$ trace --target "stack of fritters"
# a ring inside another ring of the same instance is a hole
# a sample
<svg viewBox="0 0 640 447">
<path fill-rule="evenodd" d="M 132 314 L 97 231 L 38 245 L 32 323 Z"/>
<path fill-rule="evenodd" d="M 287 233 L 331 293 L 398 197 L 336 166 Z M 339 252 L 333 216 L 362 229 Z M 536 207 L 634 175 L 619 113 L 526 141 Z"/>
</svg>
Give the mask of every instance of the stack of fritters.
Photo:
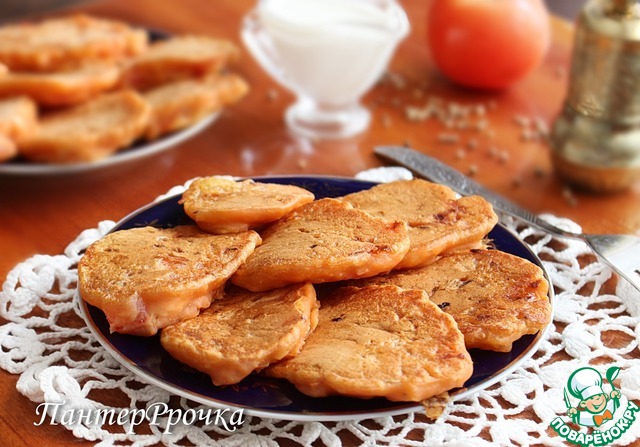
<svg viewBox="0 0 640 447">
<path fill-rule="evenodd" d="M 36 22 L 0 26 L 0 110 L 12 113 L 0 113 L 0 162 L 16 157 L 37 162 L 69 163 L 99 160 L 127 147 L 137 140 L 152 140 L 194 124 L 206 116 L 238 101 L 248 92 L 248 85 L 242 78 L 227 71 L 227 67 L 238 58 L 239 50 L 230 42 L 205 36 L 176 36 L 150 43 L 147 32 L 117 21 L 82 15 L 74 15 Z M 16 120 L 29 125 L 15 126 Z"/>
<path fill-rule="evenodd" d="M 186 211 L 200 227 L 191 226 L 189 232 L 198 232 L 202 239 L 259 233 L 262 243 L 250 247 L 225 268 L 223 277 L 231 279 L 223 293 L 208 293 L 212 304 L 197 316 L 177 309 L 205 307 L 197 294 L 182 294 L 175 307 L 169 298 L 159 307 L 153 294 L 145 293 L 147 277 L 166 277 L 166 263 L 158 264 L 157 259 L 171 259 L 163 245 L 148 244 L 146 251 L 139 243 L 128 247 L 147 259 L 144 270 L 124 267 L 116 272 L 99 266 L 101 262 L 114 262 L 123 253 L 111 253 L 112 244 L 101 240 L 89 249 L 79 265 L 81 296 L 104 310 L 115 331 L 140 334 L 149 327 L 147 320 L 161 321 L 152 327 L 163 327 L 161 343 L 173 357 L 211 376 L 214 385 L 237 383 L 253 371 L 289 380 L 302 392 L 315 397 L 336 394 L 364 398 L 378 396 L 401 401 L 420 401 L 463 385 L 473 372 L 468 349 L 475 348 L 506 352 L 521 335 L 535 333 L 548 325 L 551 315 L 547 283 L 540 268 L 525 260 L 496 250 L 477 249 L 497 220 L 489 204 L 480 197 L 459 198 L 447 188 L 421 180 L 394 182 L 336 199 L 317 199 L 299 187 L 212 178 L 196 179 L 181 198 Z M 155 311 L 142 325 L 132 308 Z M 171 275 L 175 280 L 185 273 L 180 262 Z M 199 257 L 190 260 L 188 269 L 205 262 Z M 133 230 L 114 233 L 126 241 Z M 129 323 L 115 325 L 124 312 Z M 89 277 L 106 288 L 90 287 Z M 158 235 L 176 230 L 146 230 Z M 158 282 L 155 291 L 170 285 Z M 333 283 L 314 290 L 319 283 Z M 212 236 L 207 230 L 226 234 Z M 127 282 L 124 292 L 119 285 Z"/>
</svg>

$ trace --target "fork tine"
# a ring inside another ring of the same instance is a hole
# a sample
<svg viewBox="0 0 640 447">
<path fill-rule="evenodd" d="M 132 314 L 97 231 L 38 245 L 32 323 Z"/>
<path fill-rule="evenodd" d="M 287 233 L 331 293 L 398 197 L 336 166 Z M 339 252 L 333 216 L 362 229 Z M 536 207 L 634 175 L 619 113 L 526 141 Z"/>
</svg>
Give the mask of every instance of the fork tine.
<svg viewBox="0 0 640 447">
<path fill-rule="evenodd" d="M 640 238 L 634 236 L 622 235 L 590 235 L 586 237 L 589 244 L 594 251 L 621 276 L 630 282 L 634 287 L 640 291 Z"/>
</svg>

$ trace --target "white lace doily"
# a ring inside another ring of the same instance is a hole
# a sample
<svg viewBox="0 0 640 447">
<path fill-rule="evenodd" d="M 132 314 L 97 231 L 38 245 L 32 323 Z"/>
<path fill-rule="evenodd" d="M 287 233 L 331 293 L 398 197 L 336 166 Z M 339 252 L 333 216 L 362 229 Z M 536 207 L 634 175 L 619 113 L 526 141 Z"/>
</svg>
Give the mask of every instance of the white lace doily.
<svg viewBox="0 0 640 447">
<path fill-rule="evenodd" d="M 555 416 L 566 416 L 563 390 L 570 372 L 589 364 L 619 366 L 618 387 L 628 400 L 640 400 L 640 365 L 638 341 L 640 337 L 640 293 L 624 282 L 613 288 L 610 268 L 594 259 L 586 245 L 578 241 L 558 241 L 529 227 L 508 220 L 507 225 L 518 233 L 542 259 L 556 288 L 554 323 L 536 355 L 499 383 L 466 400 L 450 403 L 438 421 L 430 422 L 420 412 L 372 420 L 328 423 L 279 421 L 246 416 L 244 424 L 232 433 L 217 425 L 176 425 L 169 434 L 163 433 L 167 420 L 160 419 L 157 425 L 140 425 L 134 432 L 125 426 L 101 426 L 82 422 L 64 426 L 77 437 L 97 442 L 98 446 L 127 445 L 139 446 L 164 445 L 277 446 L 283 440 L 305 445 L 340 447 L 346 438 L 349 445 L 464 446 L 518 446 L 541 445 L 565 447 L 568 443 L 548 427 Z M 166 403 L 176 408 L 189 409 L 205 408 L 142 381 L 112 358 L 99 344 L 79 316 L 76 291 L 77 264 L 84 249 L 111 229 L 115 223 L 106 220 L 94 228 L 83 231 L 60 256 L 36 255 L 16 266 L 7 277 L 0 295 L 0 313 L 8 322 L 0 327 L 0 368 L 18 376 L 17 390 L 34 403 L 64 403 L 63 408 L 110 409 L 109 403 L 101 401 L 93 390 L 109 390 L 127 397 L 129 409 L 144 408 L 155 403 Z M 640 421 L 612 444 L 625 446 L 640 437 Z M 365 173 L 362 177 L 390 180 L 407 174 L 385 170 Z M 552 222 L 580 232 L 579 227 L 571 221 L 545 216 Z M 611 346 L 610 339 L 614 334 L 623 346 Z M 176 187 L 170 193 L 180 192 L 183 187 Z"/>
</svg>

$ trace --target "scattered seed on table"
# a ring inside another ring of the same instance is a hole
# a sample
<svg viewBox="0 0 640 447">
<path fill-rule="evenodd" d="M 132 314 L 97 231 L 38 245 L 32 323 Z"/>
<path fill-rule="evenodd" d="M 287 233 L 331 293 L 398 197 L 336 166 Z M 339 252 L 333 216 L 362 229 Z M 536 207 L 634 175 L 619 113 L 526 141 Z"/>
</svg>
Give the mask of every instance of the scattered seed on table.
<svg viewBox="0 0 640 447">
<path fill-rule="evenodd" d="M 474 113 L 479 116 L 485 116 L 486 114 L 486 109 L 484 105 L 480 104 L 474 107 Z"/>
<path fill-rule="evenodd" d="M 430 115 L 429 110 L 425 108 L 407 106 L 405 109 L 405 116 L 407 120 L 415 122 L 424 121 L 428 119 Z"/>
<path fill-rule="evenodd" d="M 569 206 L 575 207 L 576 206 L 578 202 L 571 188 L 567 186 L 566 185 L 563 189 L 562 194 L 563 197 Z"/>
<path fill-rule="evenodd" d="M 544 119 L 537 117 L 534 121 L 534 126 L 538 133 L 545 137 L 548 136 L 549 130 L 549 129 L 548 125 Z"/>
<path fill-rule="evenodd" d="M 474 126 L 474 129 L 479 132 L 488 131 L 489 129 L 489 121 L 485 119 L 481 119 L 476 122 Z"/>
<path fill-rule="evenodd" d="M 529 127 L 531 122 L 529 118 L 522 115 L 514 115 L 513 118 L 514 122 L 521 127 Z"/>
<path fill-rule="evenodd" d="M 533 173 L 536 178 L 540 178 L 544 177 L 546 173 L 544 169 L 542 167 L 536 166 L 533 171 Z"/>
<path fill-rule="evenodd" d="M 489 137 L 489 139 L 494 139 L 495 135 L 495 131 L 492 129 L 488 128 L 484 130 L 483 133 Z"/>
<path fill-rule="evenodd" d="M 538 138 L 538 134 L 534 131 L 533 130 L 528 128 L 524 128 L 521 133 L 521 139 L 522 141 L 526 141 L 537 140 Z"/>
<path fill-rule="evenodd" d="M 501 151 L 498 155 L 498 161 L 502 164 L 506 163 L 509 159 L 510 156 L 508 152 L 506 151 Z"/>
<path fill-rule="evenodd" d="M 447 133 L 442 133 L 438 134 L 438 142 L 448 144 L 454 144 L 458 143 L 460 139 L 459 135 L 455 134 Z"/>
</svg>

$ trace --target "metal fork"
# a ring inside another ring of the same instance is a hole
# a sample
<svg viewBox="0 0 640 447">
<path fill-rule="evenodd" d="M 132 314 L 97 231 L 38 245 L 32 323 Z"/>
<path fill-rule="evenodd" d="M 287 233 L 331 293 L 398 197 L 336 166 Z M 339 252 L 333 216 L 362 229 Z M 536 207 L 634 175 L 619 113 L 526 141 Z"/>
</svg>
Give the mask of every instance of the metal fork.
<svg viewBox="0 0 640 447">
<path fill-rule="evenodd" d="M 531 212 L 496 194 L 454 169 L 439 161 L 420 152 L 402 147 L 387 147 L 376 147 L 375 153 L 406 167 L 423 177 L 446 186 L 463 195 L 481 195 L 497 209 L 508 214 L 522 219 L 539 228 L 557 236 L 585 241 L 596 254 L 616 272 L 631 283 L 640 292 L 640 237 L 628 235 L 617 235 L 581 234 L 564 230 L 542 219 Z"/>
</svg>

